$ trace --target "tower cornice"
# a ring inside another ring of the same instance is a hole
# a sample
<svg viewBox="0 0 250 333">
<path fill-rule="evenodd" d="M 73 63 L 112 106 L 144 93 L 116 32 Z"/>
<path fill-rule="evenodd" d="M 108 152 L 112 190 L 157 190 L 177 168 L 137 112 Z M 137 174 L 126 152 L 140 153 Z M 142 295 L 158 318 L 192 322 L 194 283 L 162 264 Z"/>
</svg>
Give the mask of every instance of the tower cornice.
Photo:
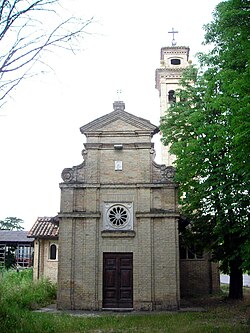
<svg viewBox="0 0 250 333">
<path fill-rule="evenodd" d="M 161 48 L 161 60 L 164 60 L 164 54 L 169 54 L 173 56 L 179 54 L 186 54 L 187 56 L 187 61 L 189 57 L 189 52 L 190 48 L 186 46 L 166 46 Z"/>
</svg>

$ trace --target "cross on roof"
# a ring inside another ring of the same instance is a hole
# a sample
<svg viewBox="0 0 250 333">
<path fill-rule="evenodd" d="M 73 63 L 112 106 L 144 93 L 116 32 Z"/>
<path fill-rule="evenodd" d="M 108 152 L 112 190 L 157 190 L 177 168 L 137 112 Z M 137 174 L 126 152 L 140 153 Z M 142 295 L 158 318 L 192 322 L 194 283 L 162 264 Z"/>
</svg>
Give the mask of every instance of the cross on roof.
<svg viewBox="0 0 250 333">
<path fill-rule="evenodd" d="M 171 32 L 170 30 L 168 33 L 172 33 L 173 34 L 172 45 L 173 46 L 177 45 L 176 44 L 176 42 L 174 36 L 175 33 L 178 33 L 178 31 L 175 31 L 173 27 Z"/>
</svg>

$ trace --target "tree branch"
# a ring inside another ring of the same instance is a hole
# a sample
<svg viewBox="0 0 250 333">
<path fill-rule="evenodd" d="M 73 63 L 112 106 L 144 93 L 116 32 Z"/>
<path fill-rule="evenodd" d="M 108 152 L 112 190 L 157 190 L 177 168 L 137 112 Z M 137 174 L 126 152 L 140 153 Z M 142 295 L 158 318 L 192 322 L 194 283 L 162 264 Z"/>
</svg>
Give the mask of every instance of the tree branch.
<svg viewBox="0 0 250 333">
<path fill-rule="evenodd" d="M 3 0 L 0 6 L 0 45 L 1 49 L 0 62 L 0 100 L 4 100 L 9 94 L 22 80 L 28 76 L 35 63 L 40 60 L 44 51 L 50 51 L 55 47 L 74 52 L 76 49 L 74 43 L 79 38 L 87 34 L 86 28 L 93 20 L 93 18 L 84 21 L 80 18 L 70 17 L 57 23 L 50 31 L 46 30 L 47 24 L 45 24 L 47 19 L 46 13 L 53 15 L 54 21 L 58 20 L 59 16 L 53 5 L 59 4 L 60 0 L 38 0 L 34 1 L 18 0 L 11 1 Z M 40 21 L 36 16 L 32 15 L 33 12 L 44 11 L 44 15 Z M 12 78 L 15 74 L 15 79 Z"/>
</svg>

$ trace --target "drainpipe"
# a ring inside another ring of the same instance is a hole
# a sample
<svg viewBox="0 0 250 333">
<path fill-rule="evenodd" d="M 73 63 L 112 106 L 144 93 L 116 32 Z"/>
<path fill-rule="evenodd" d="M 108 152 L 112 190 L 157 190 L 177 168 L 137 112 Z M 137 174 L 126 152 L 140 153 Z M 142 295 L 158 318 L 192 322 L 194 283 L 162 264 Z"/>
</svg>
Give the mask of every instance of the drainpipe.
<svg viewBox="0 0 250 333">
<path fill-rule="evenodd" d="M 40 276 L 40 251 L 41 253 L 40 246 L 40 239 L 38 239 L 38 257 L 37 272 L 37 280 L 39 280 Z"/>
</svg>

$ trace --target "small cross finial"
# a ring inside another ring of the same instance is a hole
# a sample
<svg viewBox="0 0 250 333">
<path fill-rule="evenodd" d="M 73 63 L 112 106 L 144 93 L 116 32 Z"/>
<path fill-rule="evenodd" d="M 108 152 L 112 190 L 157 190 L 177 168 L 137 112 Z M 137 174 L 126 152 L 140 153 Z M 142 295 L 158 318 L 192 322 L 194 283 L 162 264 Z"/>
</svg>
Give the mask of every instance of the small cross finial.
<svg viewBox="0 0 250 333">
<path fill-rule="evenodd" d="M 120 101 L 121 93 L 122 95 L 122 91 L 123 90 L 119 89 L 116 91 L 117 95 L 117 101 Z"/>
<path fill-rule="evenodd" d="M 176 42 L 174 36 L 175 33 L 178 33 L 178 31 L 175 31 L 173 27 L 171 32 L 170 30 L 168 33 L 172 33 L 173 34 L 172 45 L 173 46 L 177 45 L 176 44 Z"/>
</svg>

